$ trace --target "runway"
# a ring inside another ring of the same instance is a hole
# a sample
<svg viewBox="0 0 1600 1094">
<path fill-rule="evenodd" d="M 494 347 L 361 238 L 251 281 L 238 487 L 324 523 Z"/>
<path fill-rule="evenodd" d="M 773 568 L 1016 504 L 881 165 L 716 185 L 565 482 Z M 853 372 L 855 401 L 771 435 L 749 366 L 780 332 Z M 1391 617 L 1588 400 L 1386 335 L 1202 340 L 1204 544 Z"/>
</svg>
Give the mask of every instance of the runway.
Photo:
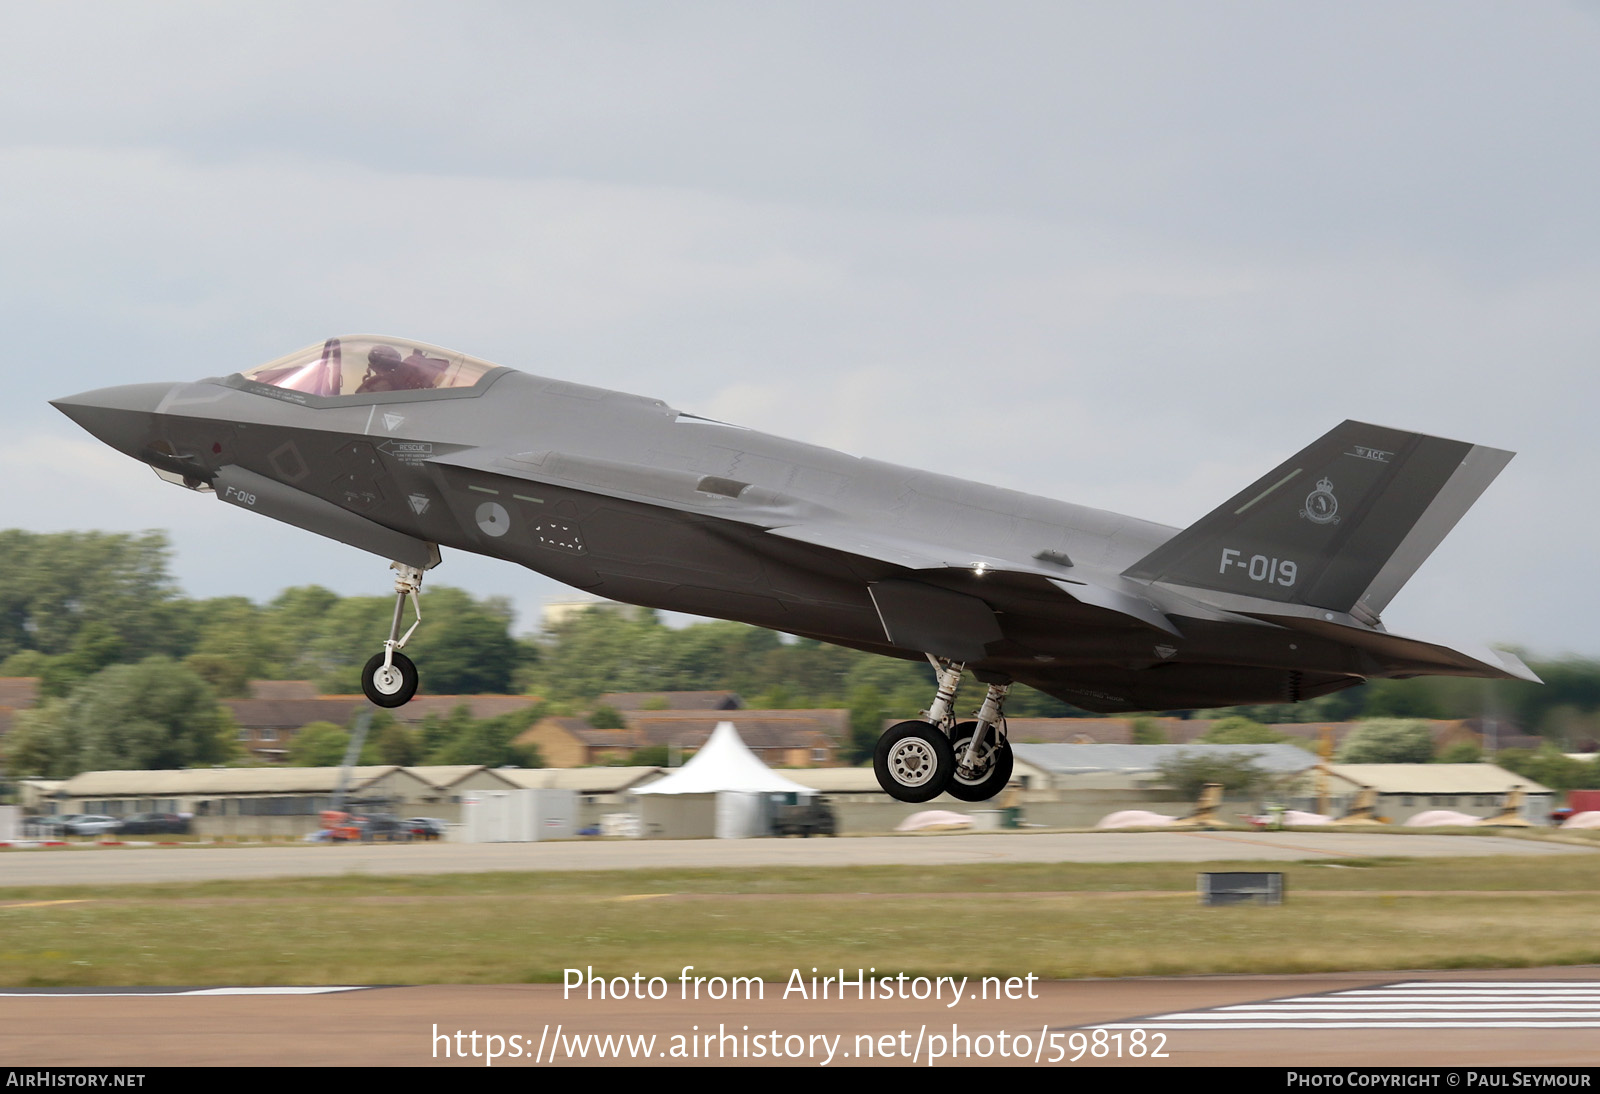
<svg viewBox="0 0 1600 1094">
<path fill-rule="evenodd" d="M 273 846 L 120 847 L 64 850 L 13 850 L 0 852 L 0 875 L 7 886 L 98 885 L 308 876 L 431 874 L 487 872 L 790 866 L 933 865 L 997 863 L 1283 861 L 1391 856 L 1407 857 L 1596 854 L 1598 847 L 1492 836 L 1367 833 L 1348 831 L 1317 832 L 988 833 L 824 839 L 577 841 L 483 844 L 430 843 Z"/>
<path fill-rule="evenodd" d="M 496 1066 L 721 1064 L 807 1066 L 1321 1066 L 1589 1066 L 1600 1064 L 1600 968 L 1579 967 L 1512 971 L 1343 973 L 1305 976 L 1227 976 L 1060 982 L 995 984 L 988 999 L 971 983 L 961 997 L 916 998 L 914 983 L 870 999 L 851 994 L 858 970 L 819 970 L 848 984 L 798 994 L 793 983 L 764 983 L 753 998 L 683 998 L 683 984 L 663 981 L 660 998 L 564 998 L 561 985 L 399 986 L 310 993 L 300 989 L 186 994 L 171 988 L 20 990 L 0 994 L 0 1066 L 129 1068 L 186 1065 Z M 1594 854 L 1594 848 L 1497 837 L 1304 832 L 1024 833 L 821 840 L 664 841 L 102 849 L 3 853 L 6 885 L 102 885 L 232 878 L 738 866 L 1342 859 L 1367 857 Z"/>
<path fill-rule="evenodd" d="M 797 993 L 794 984 L 765 983 L 741 1001 L 683 1000 L 678 980 L 667 982 L 664 999 L 588 999 L 559 985 L 400 987 L 314 993 L 180 995 L 169 990 L 85 989 L 62 995 L 45 991 L 0 994 L 0 1065 L 132 1068 L 162 1066 L 641 1066 L 729 1064 L 771 1066 L 1265 1066 L 1288 1067 L 1592 1067 L 1600 1064 L 1600 968 L 1575 968 L 1439 973 L 1400 972 L 1048 982 L 995 987 L 996 998 L 979 998 L 972 983 L 960 999 L 861 998 L 850 983 L 840 1000 L 836 983 L 825 1000 Z"/>
</svg>

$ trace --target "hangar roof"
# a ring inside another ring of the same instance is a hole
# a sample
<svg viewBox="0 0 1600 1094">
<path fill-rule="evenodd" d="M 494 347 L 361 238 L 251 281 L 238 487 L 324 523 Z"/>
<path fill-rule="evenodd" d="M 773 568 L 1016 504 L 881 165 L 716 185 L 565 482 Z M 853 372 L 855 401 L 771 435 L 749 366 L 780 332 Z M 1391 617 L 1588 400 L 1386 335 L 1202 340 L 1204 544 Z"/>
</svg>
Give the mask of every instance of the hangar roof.
<svg viewBox="0 0 1600 1094">
<path fill-rule="evenodd" d="M 594 794 L 617 793 L 647 781 L 653 781 L 664 773 L 662 768 L 646 766 L 622 767 L 599 766 L 595 767 L 522 769 L 518 768 L 494 768 L 494 773 L 524 789 L 556 788 Z"/>
<path fill-rule="evenodd" d="M 66 781 L 57 792 L 74 797 L 150 797 L 170 795 L 276 793 L 332 793 L 337 787 L 340 767 L 257 767 L 253 768 L 205 768 L 170 770 L 98 771 L 86 772 Z M 395 765 L 356 766 L 351 773 L 351 788 L 360 787 L 403 769 Z"/>
<path fill-rule="evenodd" d="M 1089 744 L 1016 744 L 1012 746 L 1016 758 L 1058 775 L 1088 774 L 1105 772 L 1154 773 L 1162 763 L 1174 758 L 1201 755 L 1235 758 L 1251 755 L 1256 766 L 1268 772 L 1285 774 L 1304 770 L 1318 762 L 1315 755 L 1297 746 L 1285 743 L 1221 745 L 1213 744 L 1111 745 Z"/>
<path fill-rule="evenodd" d="M 1394 764 L 1328 764 L 1329 772 L 1362 787 L 1373 787 L 1381 793 L 1410 794 L 1501 794 L 1515 787 L 1521 787 L 1530 793 L 1553 793 L 1550 789 L 1529 779 L 1490 763 L 1443 764 L 1428 763 Z"/>
</svg>

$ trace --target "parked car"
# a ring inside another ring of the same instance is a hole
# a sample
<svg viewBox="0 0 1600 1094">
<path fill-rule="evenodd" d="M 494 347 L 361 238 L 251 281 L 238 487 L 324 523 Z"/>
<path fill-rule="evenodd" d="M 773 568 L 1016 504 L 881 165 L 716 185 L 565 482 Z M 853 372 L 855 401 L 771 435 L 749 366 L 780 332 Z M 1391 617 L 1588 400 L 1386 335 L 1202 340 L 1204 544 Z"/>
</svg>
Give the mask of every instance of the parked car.
<svg viewBox="0 0 1600 1094">
<path fill-rule="evenodd" d="M 356 826 L 360 829 L 360 840 L 369 842 L 377 840 L 398 841 L 410 841 L 413 837 L 409 827 L 392 814 L 366 814 L 354 818 Z"/>
<path fill-rule="evenodd" d="M 438 819 L 426 817 L 416 817 L 405 819 L 402 823 L 414 838 L 426 840 L 442 839 L 446 832 L 446 825 Z"/>
<path fill-rule="evenodd" d="M 22 822 L 22 834 L 26 837 L 58 837 L 64 834 L 66 822 L 70 819 L 64 815 L 26 816 Z"/>
<path fill-rule="evenodd" d="M 121 831 L 130 834 L 181 834 L 191 832 L 190 820 L 178 814 L 168 813 L 141 813 L 124 818 Z"/>
<path fill-rule="evenodd" d="M 74 815 L 65 824 L 66 833 L 70 835 L 83 836 L 100 836 L 116 834 L 120 831 L 122 823 L 121 818 L 105 815 Z"/>
</svg>

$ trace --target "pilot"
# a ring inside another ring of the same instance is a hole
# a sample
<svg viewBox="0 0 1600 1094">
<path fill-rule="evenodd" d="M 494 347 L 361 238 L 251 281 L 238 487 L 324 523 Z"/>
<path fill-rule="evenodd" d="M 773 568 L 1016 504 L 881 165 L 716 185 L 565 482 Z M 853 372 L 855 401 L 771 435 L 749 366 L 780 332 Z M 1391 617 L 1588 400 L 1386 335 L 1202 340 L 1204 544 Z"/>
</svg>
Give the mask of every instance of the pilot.
<svg viewBox="0 0 1600 1094">
<path fill-rule="evenodd" d="M 405 382 L 403 363 L 399 351 L 388 345 L 377 345 L 368 353 L 368 368 L 355 393 L 366 393 L 405 390 L 413 386 Z"/>
</svg>

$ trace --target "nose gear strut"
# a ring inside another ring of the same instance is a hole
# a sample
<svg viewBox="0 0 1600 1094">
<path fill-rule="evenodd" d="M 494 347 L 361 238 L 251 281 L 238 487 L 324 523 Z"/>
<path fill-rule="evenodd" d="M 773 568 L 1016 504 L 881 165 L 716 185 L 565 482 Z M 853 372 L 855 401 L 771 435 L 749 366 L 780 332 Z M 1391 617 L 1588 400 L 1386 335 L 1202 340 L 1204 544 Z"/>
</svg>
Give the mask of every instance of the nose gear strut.
<svg viewBox="0 0 1600 1094">
<path fill-rule="evenodd" d="M 394 708 L 405 704 L 416 694 L 419 680 L 418 673 L 412 661 L 400 651 L 410 639 L 421 622 L 419 595 L 424 570 L 398 562 L 391 562 L 390 568 L 396 572 L 395 583 L 396 599 L 389 638 L 385 641 L 383 652 L 375 655 L 367 662 L 362 671 L 362 690 L 371 702 L 381 707 Z M 399 632 L 407 596 L 411 601 L 416 619 L 402 636 Z"/>
</svg>

